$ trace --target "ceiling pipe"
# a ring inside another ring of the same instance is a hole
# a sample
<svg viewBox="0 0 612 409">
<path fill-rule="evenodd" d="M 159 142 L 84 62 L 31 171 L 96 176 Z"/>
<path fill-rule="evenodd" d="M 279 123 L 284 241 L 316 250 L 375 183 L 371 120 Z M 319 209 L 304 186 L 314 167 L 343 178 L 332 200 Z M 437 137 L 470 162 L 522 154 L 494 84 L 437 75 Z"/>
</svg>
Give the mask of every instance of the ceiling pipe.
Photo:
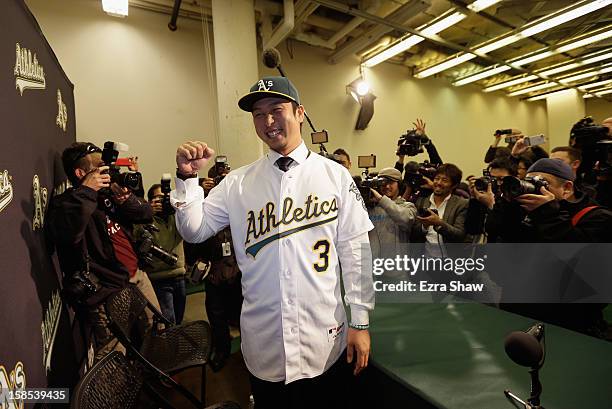
<svg viewBox="0 0 612 409">
<path fill-rule="evenodd" d="M 294 5 L 293 0 L 284 0 L 283 5 L 283 19 L 279 25 L 275 28 L 270 38 L 264 45 L 264 49 L 273 48 L 277 46 L 293 29 L 295 25 L 295 16 Z"/>
</svg>

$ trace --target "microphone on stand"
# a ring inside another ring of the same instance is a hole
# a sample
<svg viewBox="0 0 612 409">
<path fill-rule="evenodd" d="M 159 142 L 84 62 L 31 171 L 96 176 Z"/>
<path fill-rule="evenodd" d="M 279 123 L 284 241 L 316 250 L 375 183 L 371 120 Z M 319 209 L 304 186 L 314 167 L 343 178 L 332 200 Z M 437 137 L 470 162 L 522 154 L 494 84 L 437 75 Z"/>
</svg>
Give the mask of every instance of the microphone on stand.
<svg viewBox="0 0 612 409">
<path fill-rule="evenodd" d="M 263 51 L 262 55 L 262 59 L 265 66 L 272 69 L 277 69 L 282 77 L 287 77 L 284 71 L 281 66 L 281 56 L 279 51 L 275 48 L 268 48 Z M 313 124 L 311 120 L 306 112 L 304 112 L 305 117 L 313 133 L 317 133 L 316 129 Z"/>
<path fill-rule="evenodd" d="M 516 402 L 522 404 L 524 409 L 544 409 L 540 404 L 540 397 L 542 390 L 542 386 L 539 379 L 539 369 L 543 366 L 545 358 L 545 338 L 544 325 L 541 323 L 537 323 L 524 332 L 522 331 L 515 331 L 509 334 L 505 339 L 504 346 L 506 353 L 512 361 L 519 365 L 530 368 L 529 372 L 531 376 L 531 391 L 529 399 L 525 402 L 515 395 L 509 390 L 504 391 L 505 396 L 514 404 Z"/>
</svg>

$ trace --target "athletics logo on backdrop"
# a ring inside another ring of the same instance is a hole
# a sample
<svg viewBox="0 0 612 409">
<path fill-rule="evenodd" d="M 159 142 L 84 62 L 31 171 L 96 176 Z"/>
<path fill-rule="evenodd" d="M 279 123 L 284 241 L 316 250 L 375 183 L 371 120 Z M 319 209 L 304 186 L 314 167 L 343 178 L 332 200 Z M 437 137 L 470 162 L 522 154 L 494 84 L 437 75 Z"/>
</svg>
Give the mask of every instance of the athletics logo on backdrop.
<svg viewBox="0 0 612 409">
<path fill-rule="evenodd" d="M 65 133 L 68 119 L 67 110 L 66 104 L 63 104 L 61 91 L 58 88 L 57 93 L 58 113 L 56 119 L 56 125 L 58 125 Z"/>
<path fill-rule="evenodd" d="M 14 369 L 8 373 L 3 365 L 0 365 L 0 409 L 24 409 L 24 404 L 22 400 L 10 400 L 6 392 L 20 390 L 26 388 L 26 376 L 22 362 L 17 362 Z"/>
<path fill-rule="evenodd" d="M 310 194 L 305 201 L 303 207 L 294 206 L 294 200 L 287 196 L 283 201 L 282 206 L 277 216 L 274 202 L 268 202 L 263 208 L 259 210 L 257 215 L 253 210 L 249 211 L 247 215 L 247 228 L 245 245 L 246 249 L 246 253 L 255 258 L 258 252 L 269 243 L 300 231 L 319 226 L 331 222 L 337 218 L 338 208 L 337 203 L 335 198 L 320 202 L 318 197 Z M 312 219 L 318 218 L 332 214 L 333 216 L 324 218 L 313 222 L 305 223 L 299 225 L 291 229 L 271 235 L 247 247 L 252 239 L 256 240 L 279 228 L 280 225 L 289 225 L 295 222 L 306 222 Z"/>
<path fill-rule="evenodd" d="M 48 197 L 48 193 L 46 188 L 41 188 L 39 179 L 38 175 L 34 175 L 33 182 L 34 213 L 32 225 L 32 229 L 36 230 L 43 227 L 44 223 L 45 210 L 47 203 Z"/>
<path fill-rule="evenodd" d="M 44 314 L 44 319 L 41 325 L 41 329 L 43 344 L 43 362 L 47 374 L 51 368 L 51 358 L 54 344 L 59 324 L 62 303 L 59 290 L 57 290 L 52 293 L 51 298 L 48 304 L 48 307 Z"/>
<path fill-rule="evenodd" d="M 14 70 L 14 74 L 16 78 L 16 89 L 19 89 L 21 97 L 25 89 L 46 89 L 46 84 L 45 75 L 43 67 L 38 62 L 36 54 L 25 48 L 22 48 L 19 43 L 16 43 L 16 61 Z"/>
<path fill-rule="evenodd" d="M 0 175 L 0 212 L 4 210 L 9 204 L 12 200 L 13 196 L 13 187 L 11 183 L 11 178 L 9 174 L 8 175 L 8 170 L 4 170 Z"/>
</svg>

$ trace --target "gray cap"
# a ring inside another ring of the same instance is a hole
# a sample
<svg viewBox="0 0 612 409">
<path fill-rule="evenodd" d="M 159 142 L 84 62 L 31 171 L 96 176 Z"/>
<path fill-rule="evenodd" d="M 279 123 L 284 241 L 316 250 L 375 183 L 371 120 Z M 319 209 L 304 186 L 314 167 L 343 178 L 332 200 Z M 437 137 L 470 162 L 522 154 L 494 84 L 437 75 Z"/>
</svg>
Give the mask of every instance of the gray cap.
<svg viewBox="0 0 612 409">
<path fill-rule="evenodd" d="M 573 181 L 575 180 L 575 176 L 570 166 L 561 160 L 559 159 L 543 158 L 538 160 L 528 168 L 527 173 L 536 172 L 544 173 L 552 175 L 564 180 Z"/>
<path fill-rule="evenodd" d="M 392 180 L 399 182 L 402 180 L 401 172 L 395 168 L 389 167 L 381 170 L 378 174 L 379 177 L 383 177 Z"/>
</svg>

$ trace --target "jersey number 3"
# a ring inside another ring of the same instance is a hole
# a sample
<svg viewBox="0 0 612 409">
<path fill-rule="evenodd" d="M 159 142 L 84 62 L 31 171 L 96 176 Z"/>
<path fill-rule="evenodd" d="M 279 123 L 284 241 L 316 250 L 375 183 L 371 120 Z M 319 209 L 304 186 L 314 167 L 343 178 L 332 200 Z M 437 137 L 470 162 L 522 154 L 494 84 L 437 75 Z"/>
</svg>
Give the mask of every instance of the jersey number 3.
<svg viewBox="0 0 612 409">
<path fill-rule="evenodd" d="M 313 247 L 313 251 L 318 251 L 320 260 L 317 263 L 313 264 L 314 269 L 319 273 L 323 273 L 328 269 L 329 265 L 329 261 L 330 241 L 322 239 L 316 242 Z"/>
</svg>

